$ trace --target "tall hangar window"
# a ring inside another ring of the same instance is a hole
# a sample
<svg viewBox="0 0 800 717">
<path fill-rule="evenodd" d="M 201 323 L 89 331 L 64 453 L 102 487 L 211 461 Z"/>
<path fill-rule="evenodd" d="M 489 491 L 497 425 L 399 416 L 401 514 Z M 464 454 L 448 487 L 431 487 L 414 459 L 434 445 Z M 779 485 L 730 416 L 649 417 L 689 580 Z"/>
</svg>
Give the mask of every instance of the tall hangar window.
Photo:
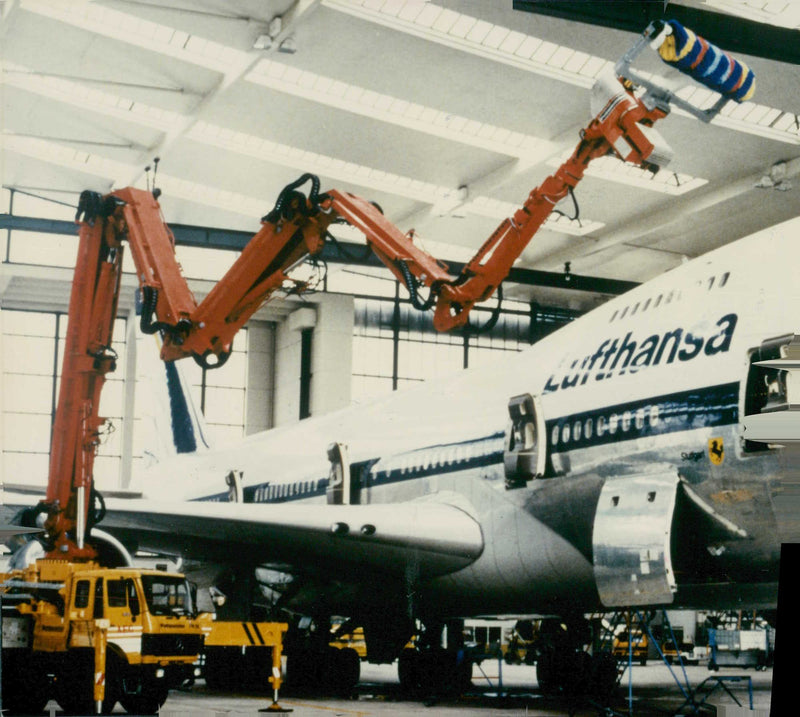
<svg viewBox="0 0 800 717">
<path fill-rule="evenodd" d="M 421 312 L 414 308 L 396 281 L 370 277 L 369 284 L 359 282 L 359 289 L 376 290 L 373 294 L 356 295 L 355 306 L 352 381 L 352 401 L 359 403 L 431 379 L 445 376 L 465 368 L 480 366 L 497 358 L 499 352 L 518 352 L 576 317 L 579 313 L 558 309 L 550 309 L 521 302 L 505 301 L 496 324 L 489 331 L 461 330 L 443 333 L 434 330 L 431 312 Z M 484 326 L 492 314 L 492 308 L 476 307 L 471 314 L 476 328 Z M 329 280 L 328 289 L 336 284 Z"/>
<path fill-rule="evenodd" d="M 62 287 L 72 278 L 70 273 L 57 274 L 62 288 L 56 289 L 52 280 L 30 285 L 0 309 L 0 389 L 2 473 L 6 484 L 27 482 L 40 487 L 47 483 L 51 430 L 57 399 L 67 320 L 68 288 Z M 53 222 L 74 222 L 77 192 L 47 192 L 37 189 L 4 189 L 0 190 L 0 213 L 32 218 L 43 227 L 41 232 L 6 229 L 0 236 L 4 264 L 72 270 L 76 262 L 78 235 L 50 229 Z M 95 462 L 95 479 L 99 490 L 119 488 L 124 470 L 123 462 L 140 462 L 147 447 L 141 431 L 143 400 L 136 401 L 130 445 L 125 449 L 125 426 L 132 418 L 126 414 L 125 391 L 126 375 L 126 310 L 123 302 L 115 325 L 113 347 L 118 355 L 116 371 L 107 375 L 98 414 L 112 419 L 113 428 L 100 445 Z M 180 362 L 191 386 L 193 400 L 213 421 L 208 424 L 210 440 L 220 443 L 244 435 L 244 395 L 247 372 L 247 335 L 245 329 L 234 340 L 233 352 L 226 365 L 215 371 L 203 371 L 189 359 Z M 186 278 L 217 281 L 237 259 L 238 251 L 181 246 L 178 251 Z M 133 274 L 134 267 L 130 252 L 126 250 L 123 266 L 124 274 Z M 3 299 L 14 292 L 13 280 Z"/>
<path fill-rule="evenodd" d="M 2 326 L 2 355 L 3 473 L 7 484 L 26 483 L 41 486 L 47 483 L 51 434 L 60 385 L 61 369 L 68 319 L 62 312 L 35 312 L 4 309 L 0 315 Z M 116 319 L 112 347 L 118 356 L 117 371 L 107 375 L 98 414 L 109 419 L 112 426 L 103 432 L 94 465 L 95 480 L 99 489 L 117 488 L 119 481 L 123 416 L 123 390 L 125 375 L 125 319 Z"/>
<path fill-rule="evenodd" d="M 209 430 L 209 436 L 214 445 L 220 445 L 243 437 L 245 424 L 245 394 L 247 379 L 247 329 L 243 328 L 237 334 L 234 340 L 231 354 L 224 366 L 212 370 L 203 369 L 190 359 L 181 361 L 181 365 L 191 386 L 192 397 L 195 405 L 199 407 L 206 419 Z"/>
</svg>

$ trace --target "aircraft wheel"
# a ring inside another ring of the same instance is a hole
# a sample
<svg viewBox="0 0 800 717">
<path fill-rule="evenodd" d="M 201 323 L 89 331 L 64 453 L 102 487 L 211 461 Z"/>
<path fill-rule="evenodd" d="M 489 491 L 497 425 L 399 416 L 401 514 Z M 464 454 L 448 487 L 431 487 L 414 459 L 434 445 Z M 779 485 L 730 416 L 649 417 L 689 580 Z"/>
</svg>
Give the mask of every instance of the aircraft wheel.
<svg viewBox="0 0 800 717">
<path fill-rule="evenodd" d="M 610 653 L 601 653 L 591 657 L 591 671 L 590 694 L 605 704 L 610 700 L 616 688 L 619 675 L 616 660 Z"/>
<path fill-rule="evenodd" d="M 426 696 L 459 695 L 471 686 L 472 664 L 468 659 L 459 663 L 457 656 L 454 652 L 438 648 L 433 648 L 421 651 L 405 650 L 401 654 L 398 670 L 403 687 L 411 693 Z"/>
<path fill-rule="evenodd" d="M 547 646 L 542 649 L 537 662 L 537 680 L 541 691 L 545 694 L 578 694 L 585 690 L 591 676 L 591 657 L 581 650 L 571 650 L 565 647 L 561 649 L 551 646 Z"/>
<path fill-rule="evenodd" d="M 350 694 L 358 683 L 360 676 L 360 657 L 354 648 L 329 648 L 326 656 L 324 681 L 329 689 L 336 694 Z"/>
<path fill-rule="evenodd" d="M 420 679 L 421 667 L 420 653 L 416 650 L 408 648 L 401 651 L 398 661 L 398 675 L 401 687 L 406 692 L 413 694 L 417 693 L 420 689 Z"/>
</svg>

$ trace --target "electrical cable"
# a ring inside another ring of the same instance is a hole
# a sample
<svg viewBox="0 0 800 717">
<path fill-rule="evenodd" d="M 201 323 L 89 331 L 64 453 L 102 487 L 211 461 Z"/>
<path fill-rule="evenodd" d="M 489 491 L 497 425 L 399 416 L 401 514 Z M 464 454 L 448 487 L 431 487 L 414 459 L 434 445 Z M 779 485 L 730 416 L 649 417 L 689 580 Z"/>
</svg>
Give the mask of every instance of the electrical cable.
<svg viewBox="0 0 800 717">
<path fill-rule="evenodd" d="M 372 250 L 370 246 L 366 244 L 362 256 L 357 256 L 344 248 L 343 244 L 333 235 L 330 232 L 326 231 L 325 236 L 336 248 L 340 256 L 349 261 L 360 263 L 362 263 L 368 259 L 372 254 Z"/>
<path fill-rule="evenodd" d="M 580 219 L 580 211 L 578 203 L 572 187 L 567 188 L 568 193 L 572 200 L 575 212 L 574 216 L 570 217 L 566 213 L 562 211 L 557 209 L 553 209 L 553 213 L 557 214 L 566 218 L 571 221 L 577 221 L 580 227 L 582 225 Z"/>
<path fill-rule="evenodd" d="M 431 289 L 427 299 L 423 301 L 419 298 L 417 282 L 404 260 L 398 260 L 397 265 L 403 275 L 405 284 L 408 291 L 413 306 L 420 311 L 427 311 L 432 307 L 436 299 L 436 293 Z"/>
<path fill-rule="evenodd" d="M 476 326 L 471 323 L 468 317 L 465 327 L 465 331 L 474 334 L 478 334 L 485 333 L 492 330 L 498 322 L 501 312 L 503 300 L 503 292 L 502 283 L 496 288 L 497 303 L 492 312 L 492 314 L 483 326 Z"/>
</svg>

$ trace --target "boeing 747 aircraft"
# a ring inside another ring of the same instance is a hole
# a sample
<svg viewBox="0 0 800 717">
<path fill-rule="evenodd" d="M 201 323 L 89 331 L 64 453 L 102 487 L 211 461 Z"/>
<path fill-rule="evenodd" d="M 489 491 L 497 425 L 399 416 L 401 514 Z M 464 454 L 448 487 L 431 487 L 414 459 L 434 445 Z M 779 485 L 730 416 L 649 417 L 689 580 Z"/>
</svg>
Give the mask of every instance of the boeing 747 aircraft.
<svg viewBox="0 0 800 717">
<path fill-rule="evenodd" d="M 200 562 L 207 581 L 227 596 L 226 610 L 239 617 L 253 617 L 256 604 L 323 622 L 340 615 L 365 630 L 369 660 L 390 661 L 401 655 L 401 678 L 412 683 L 424 674 L 453 675 L 429 666 L 452 658 L 423 648 L 438 644 L 439 629 L 448 619 L 482 615 L 553 615 L 572 627 L 589 611 L 641 606 L 717 608 L 775 607 L 780 546 L 774 509 L 787 468 L 782 447 L 748 440 L 742 417 L 788 406 L 785 372 L 758 362 L 778 358 L 799 327 L 800 285 L 796 282 L 798 218 L 693 260 L 607 303 L 498 366 L 464 372 L 451 380 L 257 435 L 225 450 L 203 450 L 158 464 L 146 478 L 142 500 L 108 499 L 103 528 L 131 550 L 144 549 Z M 417 620 L 428 629 L 417 650 L 404 650 Z M 559 657 L 540 658 L 540 681 L 558 673 Z M 336 664 L 328 665 L 338 679 L 357 679 L 357 669 Z M 577 640 L 559 632 L 568 653 Z"/>
</svg>

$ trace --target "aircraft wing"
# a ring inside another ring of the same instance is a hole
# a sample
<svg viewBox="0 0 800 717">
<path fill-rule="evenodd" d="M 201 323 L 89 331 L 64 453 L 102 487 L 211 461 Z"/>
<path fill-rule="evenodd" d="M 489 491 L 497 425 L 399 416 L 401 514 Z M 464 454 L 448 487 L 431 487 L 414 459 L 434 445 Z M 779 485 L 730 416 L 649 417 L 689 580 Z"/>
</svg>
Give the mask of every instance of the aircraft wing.
<svg viewBox="0 0 800 717">
<path fill-rule="evenodd" d="M 135 548 L 197 560 L 228 563 L 242 561 L 291 566 L 314 566 L 315 570 L 336 572 L 345 566 L 358 566 L 358 569 L 402 576 L 411 564 L 419 577 L 431 577 L 456 571 L 474 562 L 483 550 L 483 536 L 479 523 L 465 511 L 451 504 L 424 502 L 378 505 L 253 504 L 213 502 L 184 502 L 164 503 L 151 500 L 108 499 L 106 516 L 100 527 Z"/>
</svg>

